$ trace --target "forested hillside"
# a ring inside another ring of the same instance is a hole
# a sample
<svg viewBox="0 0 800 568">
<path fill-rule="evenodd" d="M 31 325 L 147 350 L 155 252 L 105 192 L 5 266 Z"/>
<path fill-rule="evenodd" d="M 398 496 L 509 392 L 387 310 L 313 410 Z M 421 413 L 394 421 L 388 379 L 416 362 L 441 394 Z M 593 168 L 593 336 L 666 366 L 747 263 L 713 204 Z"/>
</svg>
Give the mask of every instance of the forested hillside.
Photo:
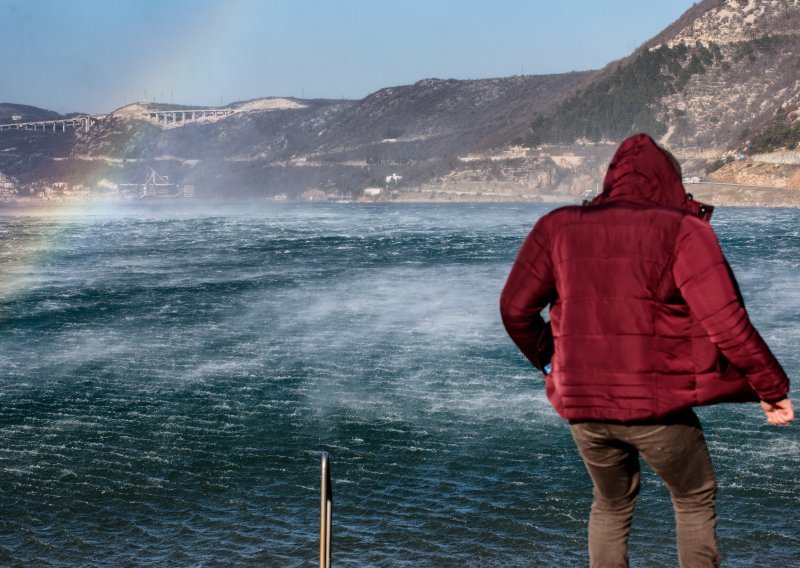
<svg viewBox="0 0 800 568">
<path fill-rule="evenodd" d="M 777 59 L 785 67 L 795 68 L 800 62 L 799 57 L 786 57 L 797 45 L 797 36 L 765 34 L 751 40 L 722 44 L 712 41 L 691 45 L 681 42 L 671 46 L 665 43 L 653 48 L 642 48 L 630 57 L 609 66 L 596 80 L 555 107 L 551 112 L 538 114 L 532 118 L 526 142 L 530 147 L 546 143 L 572 143 L 578 140 L 618 140 L 637 132 L 647 132 L 656 137 L 664 136 L 672 128 L 681 132 L 685 141 L 703 130 L 716 132 L 718 139 L 738 142 L 761 124 L 762 116 L 726 116 L 724 109 L 735 111 L 737 102 L 730 100 L 730 90 L 723 87 L 715 95 L 697 87 L 705 85 L 735 85 L 737 77 L 744 79 L 761 76 L 766 80 Z M 693 105 L 692 96 L 716 96 L 719 113 L 698 116 L 699 105 Z M 780 100 L 771 105 L 770 111 L 780 107 Z M 753 147 L 764 148 L 764 140 Z"/>
</svg>

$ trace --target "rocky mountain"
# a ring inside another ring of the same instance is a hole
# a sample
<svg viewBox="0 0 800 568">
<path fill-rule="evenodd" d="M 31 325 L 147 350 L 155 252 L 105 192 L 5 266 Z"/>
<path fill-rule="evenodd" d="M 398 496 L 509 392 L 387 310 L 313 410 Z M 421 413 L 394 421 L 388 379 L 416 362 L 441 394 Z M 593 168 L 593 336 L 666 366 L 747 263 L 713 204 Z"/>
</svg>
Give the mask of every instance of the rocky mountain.
<svg viewBox="0 0 800 568">
<path fill-rule="evenodd" d="M 661 137 L 663 143 L 687 150 L 706 151 L 710 149 L 738 147 L 768 122 L 782 108 L 796 109 L 800 98 L 800 74 L 800 2 L 796 0 L 707 0 L 696 5 L 676 22 L 624 60 L 610 64 L 588 88 L 571 96 L 548 115 L 538 117 L 532 126 L 532 136 L 545 140 L 570 141 L 583 137 L 594 140 L 620 137 L 639 130 L 646 130 Z"/>
<path fill-rule="evenodd" d="M 139 179 L 147 166 L 183 184 L 195 185 L 199 195 L 207 197 L 288 195 L 295 198 L 307 192 L 357 197 L 368 186 L 384 186 L 386 177 L 394 174 L 398 191 L 447 174 L 460 164 L 458 156 L 508 146 L 508 141 L 521 133 L 532 114 L 552 105 L 591 76 L 592 72 L 544 76 L 516 77 L 469 81 L 428 79 L 411 85 L 383 89 L 359 101 L 333 100 L 258 99 L 218 109 L 220 116 L 200 116 L 202 109 L 173 105 L 133 104 L 111 113 L 88 130 L 54 134 L 71 145 L 65 160 L 62 147 L 36 153 L 37 164 L 17 162 L 20 148 L 37 147 L 53 134 L 48 132 L 16 131 L 0 133 L 0 142 L 16 142 L 16 149 L 0 154 L 0 169 L 24 181 L 59 177 L 93 185 L 102 180 L 120 184 Z"/>
<path fill-rule="evenodd" d="M 800 158 L 795 154 L 800 132 L 800 0 L 703 0 L 632 54 L 597 71 L 544 76 L 525 76 L 469 81 L 427 79 L 412 85 L 382 89 L 359 101 L 339 100 L 258 99 L 211 110 L 173 105 L 129 105 L 105 117 L 87 131 L 79 128 L 64 132 L 0 131 L 0 171 L 24 183 L 61 180 L 88 185 L 130 183 L 150 167 L 178 182 L 195 186 L 199 196 L 217 197 L 286 195 L 290 198 L 363 195 L 367 186 L 378 199 L 519 199 L 552 200 L 573 199 L 597 191 L 607 160 L 622 137 L 646 130 L 681 158 L 686 174 L 733 183 L 743 181 L 787 188 L 800 181 Z M 0 124 L 9 122 L 10 113 L 49 121 L 56 114 L 17 105 L 0 105 Z"/>
<path fill-rule="evenodd" d="M 572 94 L 560 104 L 533 118 L 526 138 L 530 144 L 614 141 L 639 131 L 647 131 L 680 156 L 688 174 L 701 176 L 721 166 L 728 169 L 712 175 L 734 182 L 737 176 L 731 174 L 740 169 L 727 165 L 742 156 L 777 150 L 794 150 L 800 138 L 800 73 L 800 2 L 796 0 L 707 0 L 695 5 L 678 20 L 625 59 L 610 64 L 595 77 L 589 86 Z M 789 183 L 790 175 L 779 179 L 769 176 L 771 185 Z"/>
</svg>

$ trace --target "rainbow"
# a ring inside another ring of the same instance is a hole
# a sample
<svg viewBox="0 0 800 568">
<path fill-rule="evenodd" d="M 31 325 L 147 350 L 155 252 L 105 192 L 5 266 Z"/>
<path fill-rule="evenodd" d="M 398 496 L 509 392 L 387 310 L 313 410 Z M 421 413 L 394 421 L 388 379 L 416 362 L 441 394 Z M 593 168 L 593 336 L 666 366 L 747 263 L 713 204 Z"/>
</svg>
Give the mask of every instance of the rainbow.
<svg viewBox="0 0 800 568">
<path fill-rule="evenodd" d="M 219 53 L 219 45 L 226 45 L 240 34 L 239 30 L 253 24 L 249 12 L 242 3 L 203 3 L 202 10 L 187 14 L 184 26 L 175 28 L 167 43 L 169 50 L 159 52 L 156 58 L 152 49 L 134 62 L 122 81 L 113 87 L 121 104 L 120 109 L 137 103 L 132 95 L 131 85 L 143 85 L 148 87 L 147 91 L 137 92 L 137 98 L 147 93 L 150 97 L 169 93 L 170 97 L 181 92 L 206 92 L 226 83 L 224 78 L 209 77 L 204 72 L 204 62 L 226 56 Z M 115 209 L 119 212 L 120 204 L 94 201 L 69 201 L 22 204 L 0 207 L 0 302 L 5 303 L 25 293 L 38 279 L 56 243 L 62 238 L 64 227 L 77 217 L 94 216 L 101 220 Z M 186 101 L 186 104 L 197 103 L 212 106 L 208 101 Z M 225 93 L 213 93 L 214 98 Z"/>
<path fill-rule="evenodd" d="M 64 229 L 77 218 L 89 216 L 104 220 L 111 211 L 109 202 L 87 201 L 70 201 L 68 202 L 47 202 L 39 204 L 21 204 L 0 208 L 0 304 L 11 301 L 25 294 L 36 284 L 49 261 L 51 253 L 62 239 Z"/>
</svg>

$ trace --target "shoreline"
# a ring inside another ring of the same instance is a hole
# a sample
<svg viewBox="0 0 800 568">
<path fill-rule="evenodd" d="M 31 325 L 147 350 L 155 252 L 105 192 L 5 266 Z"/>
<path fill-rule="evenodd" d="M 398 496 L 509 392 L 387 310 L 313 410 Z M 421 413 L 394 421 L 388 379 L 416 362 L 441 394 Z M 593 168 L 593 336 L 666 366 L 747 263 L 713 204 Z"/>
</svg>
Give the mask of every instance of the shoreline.
<svg viewBox="0 0 800 568">
<path fill-rule="evenodd" d="M 509 204 L 548 204 L 559 205 L 580 204 L 584 198 L 557 193 L 533 194 L 503 194 L 495 192 L 480 193 L 468 191 L 430 191 L 416 189 L 404 191 L 390 198 L 355 199 L 347 203 L 360 204 L 443 204 L 449 203 L 480 204 L 502 203 Z M 800 189 L 711 182 L 685 184 L 686 191 L 699 201 L 719 207 L 800 208 Z M 38 201 L 33 200 L 19 201 L 0 201 L 0 212 L 34 212 L 72 210 L 108 206 L 114 207 L 176 205 L 201 206 L 205 204 L 270 203 L 332 203 L 336 201 L 275 200 L 270 197 L 255 198 L 207 199 L 198 198 L 140 201 L 97 199 Z"/>
<path fill-rule="evenodd" d="M 684 184 L 686 191 L 699 201 L 718 207 L 800 208 L 800 190 L 783 187 L 749 185 L 714 182 Z M 557 193 L 531 194 L 517 194 L 479 193 L 464 191 L 423 191 L 418 190 L 402 192 L 398 199 L 385 199 L 366 202 L 397 203 L 512 203 L 535 204 L 579 204 L 583 202 L 584 197 Z M 585 197 L 591 199 L 595 194 Z"/>
<path fill-rule="evenodd" d="M 800 207 L 800 190 L 783 187 L 757 186 L 715 182 L 707 183 L 688 184 L 685 186 L 688 193 L 698 200 L 716 206 L 747 207 L 789 207 L 793 208 Z"/>
</svg>

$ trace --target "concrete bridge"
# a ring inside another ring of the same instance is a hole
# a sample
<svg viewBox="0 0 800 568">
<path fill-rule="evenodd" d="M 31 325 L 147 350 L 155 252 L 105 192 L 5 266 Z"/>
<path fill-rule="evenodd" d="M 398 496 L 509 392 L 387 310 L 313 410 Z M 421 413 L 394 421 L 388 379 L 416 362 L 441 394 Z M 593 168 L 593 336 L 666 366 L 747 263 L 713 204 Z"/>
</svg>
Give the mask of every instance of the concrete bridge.
<svg viewBox="0 0 800 568">
<path fill-rule="evenodd" d="M 0 131 L 11 130 L 37 130 L 57 132 L 59 129 L 64 133 L 67 128 L 82 128 L 87 132 L 95 124 L 104 119 L 107 115 L 80 115 L 74 117 L 62 119 L 54 119 L 41 121 L 19 122 L 4 124 L 0 124 Z"/>
<path fill-rule="evenodd" d="M 203 121 L 231 115 L 242 111 L 228 108 L 207 108 L 205 109 L 156 110 L 150 110 L 139 113 L 138 117 L 149 121 L 161 126 L 180 126 L 190 123 Z M 0 131 L 15 130 L 23 130 L 65 132 L 67 128 L 82 128 L 86 133 L 94 125 L 106 118 L 107 115 L 81 115 L 70 118 L 0 124 Z"/>
<path fill-rule="evenodd" d="M 228 108 L 217 108 L 215 109 L 192 109 L 148 111 L 141 113 L 141 116 L 157 124 L 164 125 L 180 125 L 192 122 L 197 122 L 212 118 L 216 118 L 233 114 L 240 111 Z"/>
</svg>

